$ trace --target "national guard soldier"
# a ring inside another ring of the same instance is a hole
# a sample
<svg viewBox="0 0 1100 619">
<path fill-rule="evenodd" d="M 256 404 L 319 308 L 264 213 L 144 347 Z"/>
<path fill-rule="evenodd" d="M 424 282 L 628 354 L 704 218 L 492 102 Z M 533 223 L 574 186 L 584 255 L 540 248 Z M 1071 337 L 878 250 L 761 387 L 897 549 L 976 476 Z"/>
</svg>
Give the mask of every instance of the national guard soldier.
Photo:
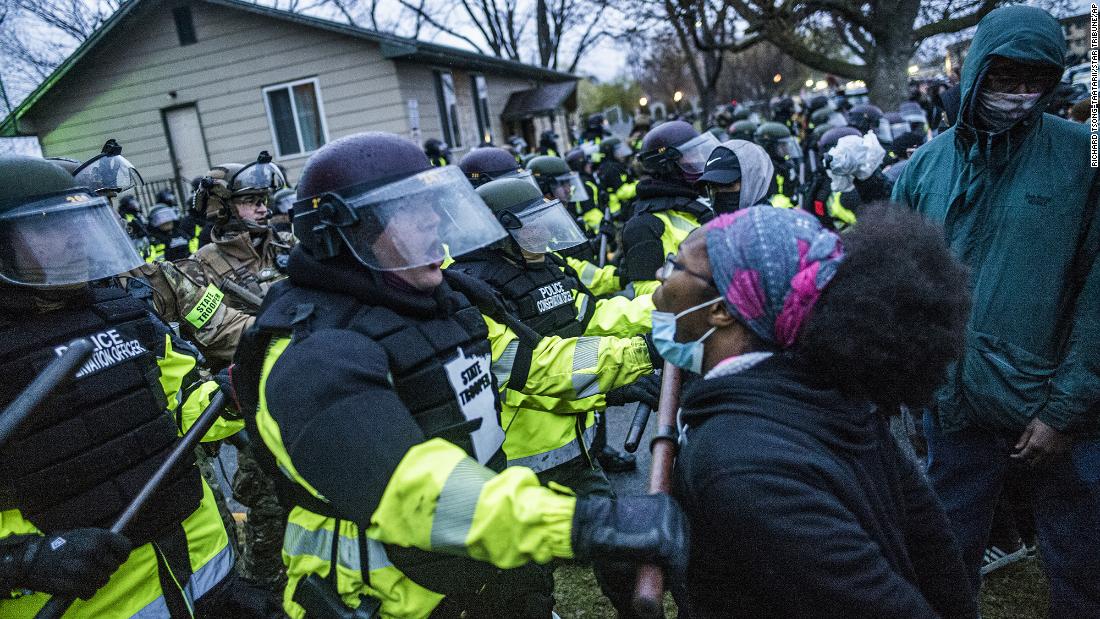
<svg viewBox="0 0 1100 619">
<path fill-rule="evenodd" d="M 173 471 L 151 500 L 155 508 L 140 512 L 123 537 L 107 530 L 166 457 L 181 430 L 188 429 L 218 386 L 193 380 L 198 354 L 111 277 L 143 264 L 107 199 L 78 186 L 71 175 L 50 161 L 27 157 L 0 157 L 0 278 L 0 368 L 6 378 L 0 386 L 0 404 L 7 406 L 73 339 L 86 338 L 97 348 L 68 385 L 53 394 L 0 451 L 0 589 L 8 593 L 0 601 L 1 617 L 30 617 L 53 595 L 80 597 L 66 617 L 247 616 L 244 611 L 223 606 L 234 587 L 232 572 L 234 556 L 211 493 L 192 462 Z M 240 429 L 241 422 L 220 420 L 206 438 L 214 441 Z"/>
<path fill-rule="evenodd" d="M 290 255 L 288 279 L 271 289 L 254 331 L 239 352 L 242 409 L 270 452 L 269 468 L 280 471 L 280 494 L 292 503 L 283 550 L 290 578 L 283 601 L 288 614 L 299 619 L 327 600 L 388 617 L 551 617 L 544 573 L 523 566 L 556 558 L 679 561 L 684 548 L 679 509 L 665 497 L 581 498 L 540 485 L 534 472 L 519 466 L 503 470 L 503 433 L 498 412 L 497 385 L 545 384 L 560 375 L 558 396 L 572 393 L 575 376 L 532 362 L 521 379 L 519 367 L 490 366 L 492 353 L 482 312 L 449 284 L 440 268 L 446 256 L 458 257 L 504 238 L 505 232 L 456 167 L 434 168 L 416 145 L 390 133 L 361 133 L 331 142 L 312 155 L 300 178 L 293 229 L 301 242 Z M 548 337 L 545 346 L 566 347 L 576 343 Z"/>
</svg>

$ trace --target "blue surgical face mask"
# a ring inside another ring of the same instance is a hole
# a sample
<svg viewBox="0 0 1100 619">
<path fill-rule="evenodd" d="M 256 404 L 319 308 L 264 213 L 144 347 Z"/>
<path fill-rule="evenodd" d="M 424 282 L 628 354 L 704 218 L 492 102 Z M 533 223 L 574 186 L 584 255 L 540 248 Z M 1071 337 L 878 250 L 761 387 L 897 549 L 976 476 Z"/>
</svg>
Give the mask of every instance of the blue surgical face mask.
<svg viewBox="0 0 1100 619">
<path fill-rule="evenodd" d="M 686 309 L 676 314 L 654 310 L 652 314 L 652 338 L 654 345 L 664 360 L 682 369 L 701 374 L 704 347 L 703 343 L 717 328 L 713 327 L 697 340 L 685 343 L 677 342 L 675 337 L 677 319 L 697 310 L 714 304 L 722 300 L 721 296 L 711 300 Z"/>
</svg>

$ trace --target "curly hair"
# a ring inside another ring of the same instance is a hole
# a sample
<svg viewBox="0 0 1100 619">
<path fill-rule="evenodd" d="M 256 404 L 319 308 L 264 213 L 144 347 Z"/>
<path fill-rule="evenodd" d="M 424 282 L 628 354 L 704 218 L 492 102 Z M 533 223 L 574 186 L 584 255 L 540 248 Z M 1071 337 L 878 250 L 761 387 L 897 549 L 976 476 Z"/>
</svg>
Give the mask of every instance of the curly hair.
<svg viewBox="0 0 1100 619">
<path fill-rule="evenodd" d="M 961 356 L 970 303 L 967 268 L 954 258 L 945 243 L 942 228 L 898 205 L 876 204 L 864 208 L 855 227 L 842 234 L 846 256 L 837 273 L 822 294 L 795 345 L 795 352 L 822 380 L 841 389 L 847 396 L 870 400 L 883 407 L 918 406 L 929 402 L 936 388 L 945 381 L 947 365 Z"/>
</svg>

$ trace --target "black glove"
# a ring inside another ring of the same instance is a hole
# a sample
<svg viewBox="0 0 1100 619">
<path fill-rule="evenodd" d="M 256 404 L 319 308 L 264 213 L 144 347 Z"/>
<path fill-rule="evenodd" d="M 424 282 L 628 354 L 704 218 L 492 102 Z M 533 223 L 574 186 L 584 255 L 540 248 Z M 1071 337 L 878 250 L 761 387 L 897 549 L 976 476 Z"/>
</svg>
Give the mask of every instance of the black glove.
<svg viewBox="0 0 1100 619">
<path fill-rule="evenodd" d="M 646 344 L 652 366 L 656 370 L 664 367 L 664 361 L 652 340 L 652 334 L 648 333 L 642 336 Z"/>
<path fill-rule="evenodd" d="M 655 374 L 648 374 L 627 385 L 608 391 L 605 397 L 608 406 L 620 406 L 634 402 L 639 402 L 647 405 L 652 409 L 656 409 L 659 403 L 661 382 L 659 377 Z"/>
<path fill-rule="evenodd" d="M 53 595 L 73 596 L 88 600 L 109 581 L 109 577 L 128 559 L 132 546 L 125 536 L 96 528 L 84 528 L 54 533 L 44 536 L 26 536 L 18 543 L 4 546 L 0 553 L 0 580 L 9 588 L 28 589 Z"/>
<path fill-rule="evenodd" d="M 228 400 L 225 410 L 222 415 L 228 419 L 240 419 L 241 408 L 238 400 L 233 382 L 233 378 L 234 364 L 228 367 L 223 369 L 211 378 L 217 384 Z"/>
<path fill-rule="evenodd" d="M 592 496 L 577 499 L 572 530 L 572 546 L 575 558 L 581 561 L 623 561 L 661 565 L 674 582 L 684 582 L 689 556 L 689 530 L 684 514 L 674 499 L 665 493 L 646 496 L 633 496 L 614 499 Z"/>
</svg>

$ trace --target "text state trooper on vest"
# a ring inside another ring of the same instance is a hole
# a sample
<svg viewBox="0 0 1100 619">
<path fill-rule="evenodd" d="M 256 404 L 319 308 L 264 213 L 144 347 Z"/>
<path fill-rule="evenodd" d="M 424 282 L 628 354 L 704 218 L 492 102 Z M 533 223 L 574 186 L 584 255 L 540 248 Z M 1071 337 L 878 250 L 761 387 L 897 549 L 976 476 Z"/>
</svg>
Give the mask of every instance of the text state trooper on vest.
<svg viewBox="0 0 1100 619">
<path fill-rule="evenodd" d="M 106 198 L 95 196 L 53 163 L 33 157 L 0 158 L 0 176 L 6 179 L 0 194 L 0 368 L 6 379 L 0 387 L 0 405 L 7 406 L 72 339 L 87 338 L 96 348 L 70 384 L 53 394 L 0 451 L 0 589 L 9 593 L 0 600 L 0 617 L 31 617 L 51 595 L 80 596 L 65 617 L 125 617 L 250 616 L 244 610 L 227 604 L 237 587 L 232 575 L 234 557 L 212 495 L 191 461 L 172 474 L 123 536 L 107 531 L 166 457 L 181 431 L 191 426 L 218 386 L 194 381 L 197 355 L 140 302 L 109 278 L 143 263 Z M 217 440 L 241 429 L 240 421 L 219 420 L 204 440 Z"/>
<path fill-rule="evenodd" d="M 466 616 L 477 617 L 550 616 L 542 571 L 517 568 L 558 558 L 679 561 L 684 551 L 681 512 L 667 497 L 637 497 L 616 502 L 596 497 L 581 499 L 541 486 L 531 470 L 516 466 L 502 472 L 504 431 L 500 425 L 486 324 L 477 308 L 445 282 L 440 267 L 446 254 L 457 257 L 502 239 L 505 233 L 456 167 L 433 168 L 416 145 L 390 133 L 362 133 L 331 142 L 312 155 L 301 174 L 293 226 L 301 242 L 291 255 L 288 280 L 273 287 L 257 323 L 255 338 L 237 354 L 245 376 L 238 387 L 256 429 L 285 478 L 281 492 L 293 503 L 284 548 L 289 580 L 284 599 L 286 611 L 297 619 L 305 614 L 298 591 L 336 591 L 346 605 L 379 604 L 382 617 Z"/>
<path fill-rule="evenodd" d="M 606 377 L 583 375 L 573 397 L 560 398 L 531 395 L 507 388 L 503 393 L 502 424 L 507 429 L 503 447 L 510 466 L 523 466 L 534 470 L 543 484 L 556 482 L 581 495 L 614 496 L 611 486 L 590 449 L 596 430 L 594 411 L 638 401 L 656 407 L 659 388 L 643 338 L 630 336 L 650 332 L 652 304 L 647 297 L 633 302 L 622 297 L 597 302 L 567 269 L 562 259 L 552 253 L 581 242 L 586 238 L 558 200 L 545 200 L 541 191 L 524 180 L 506 179 L 484 184 L 476 190 L 509 234 L 507 238 L 458 258 L 448 272 L 461 271 L 485 281 L 501 292 L 516 315 L 541 336 L 579 339 L 575 350 L 561 359 L 563 373 L 575 366 L 579 356 L 603 357 Z M 597 581 L 616 606 L 629 612 L 635 570 L 621 574 L 597 562 Z M 601 381 L 612 390 L 599 394 Z M 521 347 L 516 356 L 534 352 Z"/>
<path fill-rule="evenodd" d="M 711 151 L 720 143 L 711 133 L 699 134 L 690 124 L 680 120 L 665 122 L 645 135 L 638 159 L 647 177 L 638 182 L 632 216 L 623 229 L 623 257 L 619 272 L 623 282 L 632 284 L 634 294 L 651 293 L 660 284 L 653 278 L 668 255 L 676 253 L 680 244 L 692 230 L 713 217 L 713 212 L 691 185 L 701 176 Z"/>
</svg>

